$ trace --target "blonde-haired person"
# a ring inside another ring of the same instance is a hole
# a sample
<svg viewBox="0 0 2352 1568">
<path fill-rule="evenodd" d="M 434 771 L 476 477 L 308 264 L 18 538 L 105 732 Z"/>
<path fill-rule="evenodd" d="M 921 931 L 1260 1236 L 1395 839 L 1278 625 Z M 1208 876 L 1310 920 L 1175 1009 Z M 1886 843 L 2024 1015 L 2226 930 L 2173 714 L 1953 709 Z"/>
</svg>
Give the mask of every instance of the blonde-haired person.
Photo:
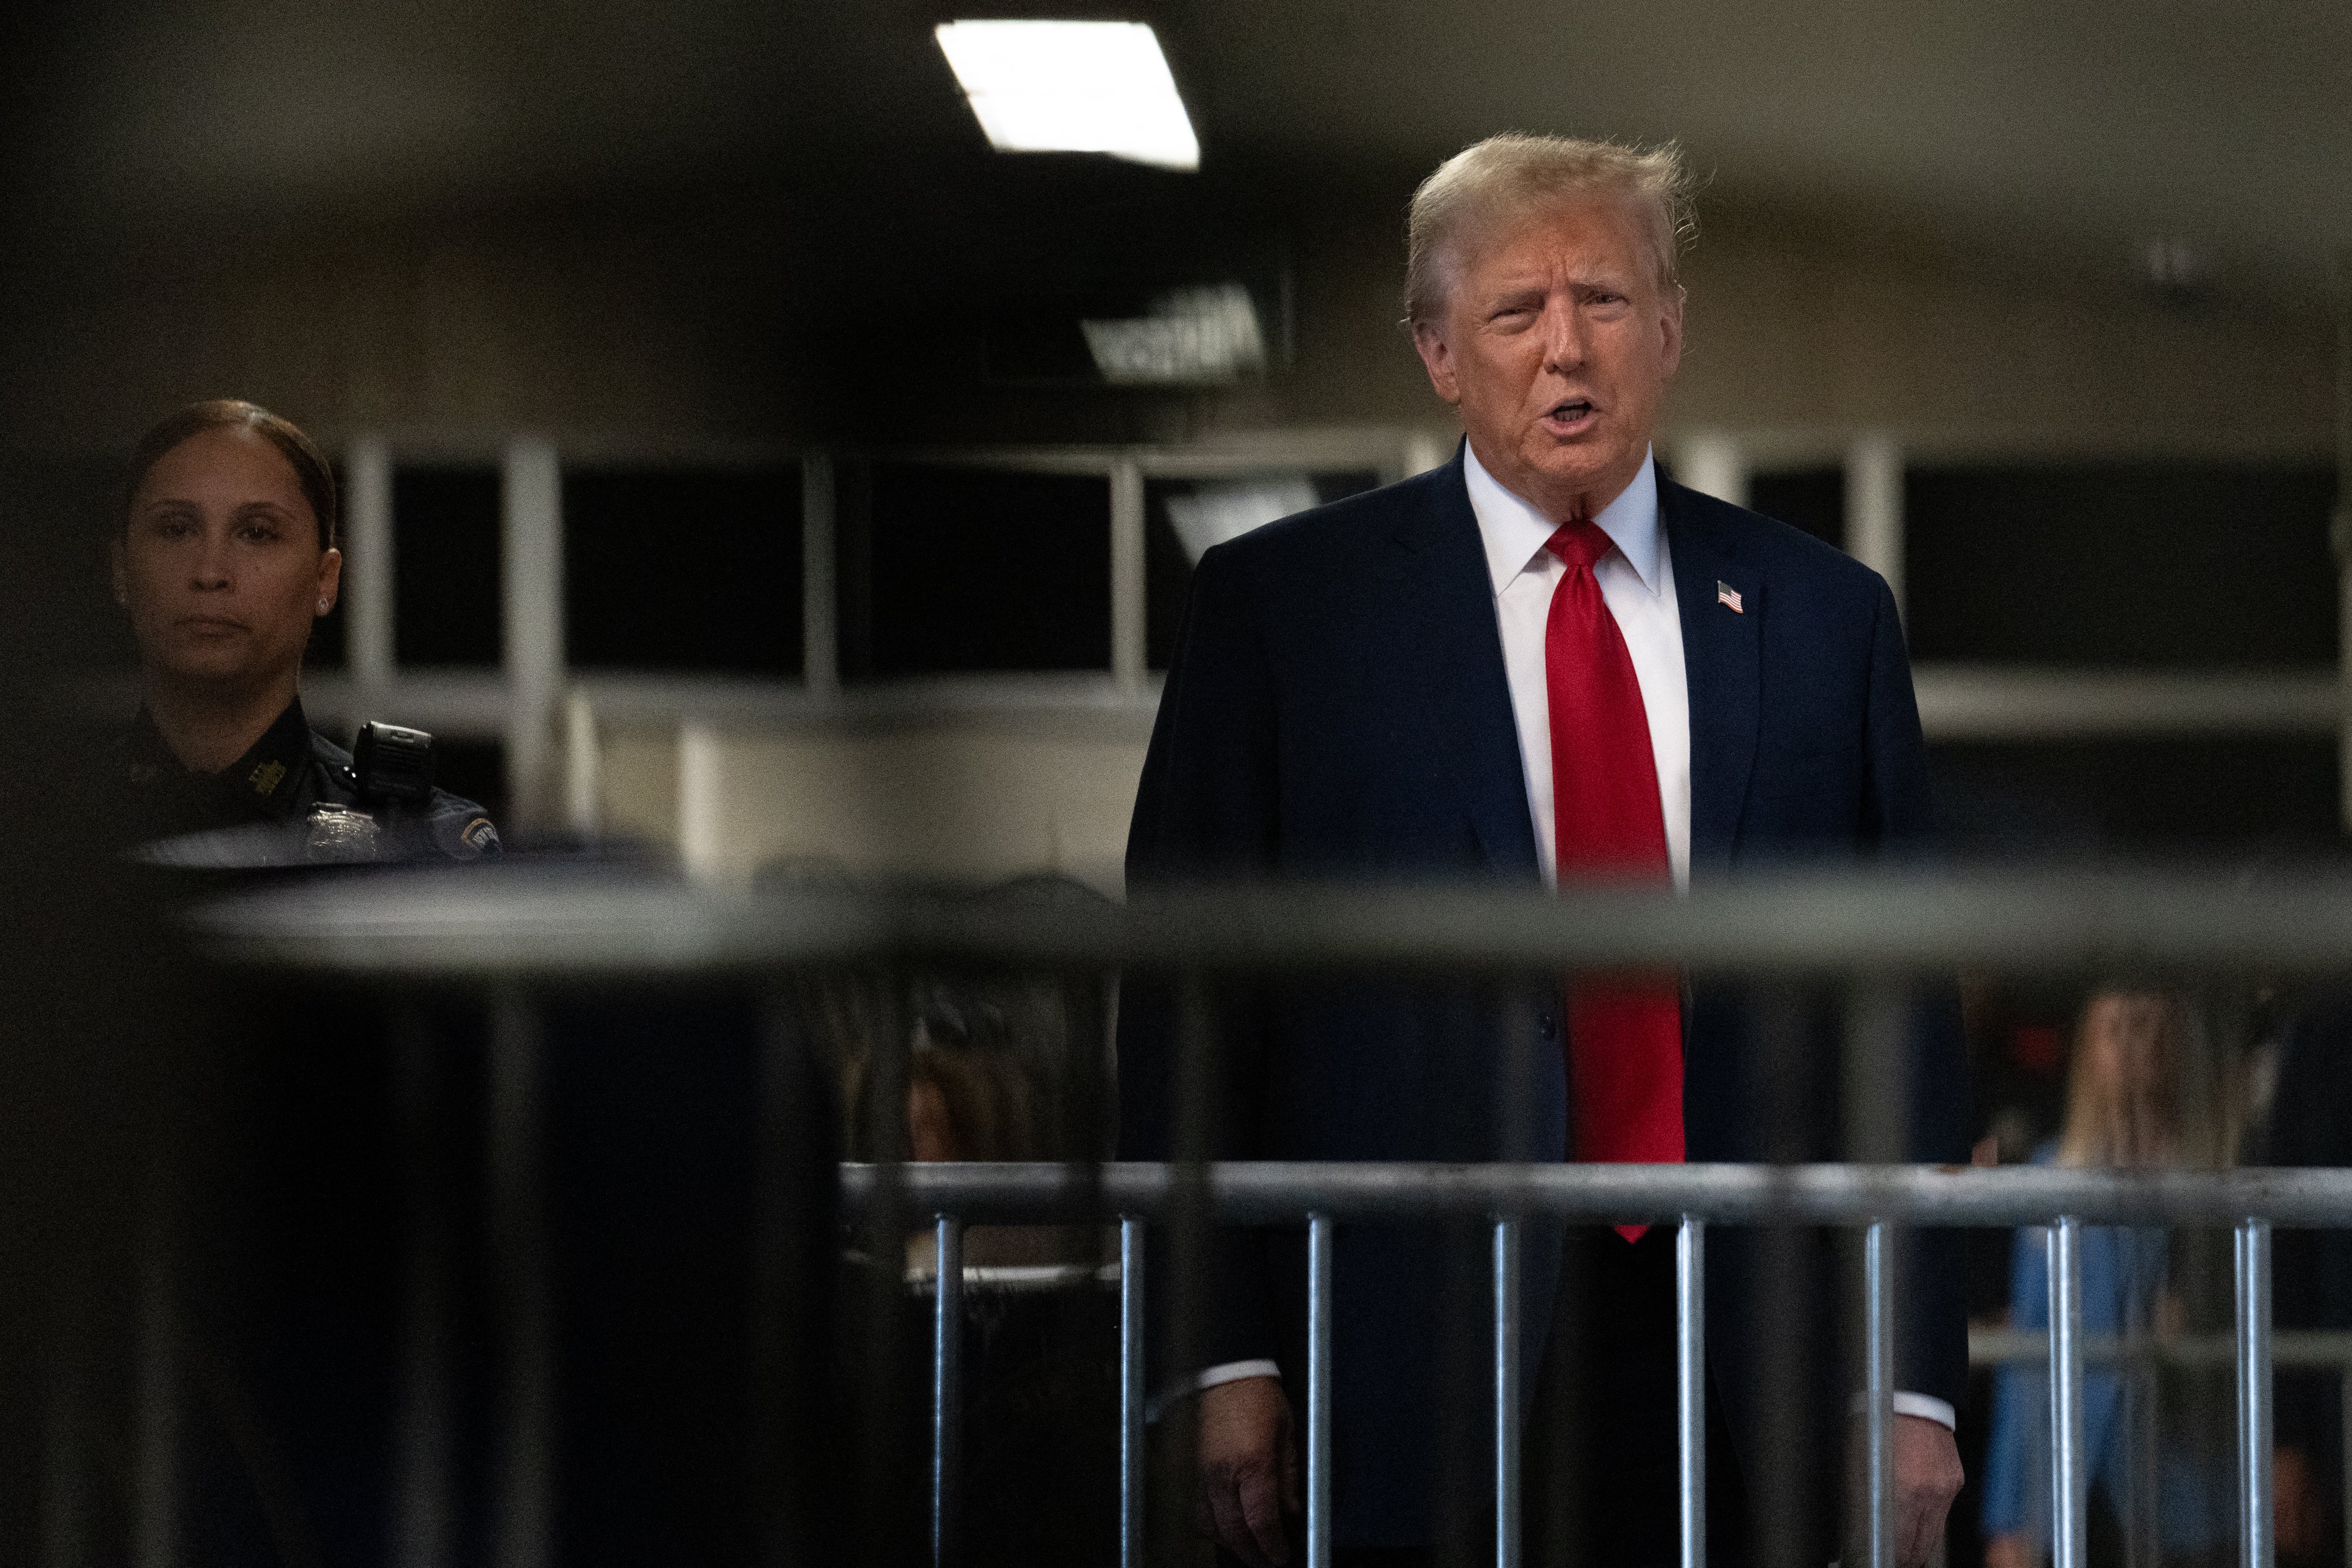
<svg viewBox="0 0 2352 1568">
<path fill-rule="evenodd" d="M 2079 1016 L 2062 1132 L 2035 1151 L 2035 1162 L 2069 1167 L 2146 1170 L 2220 1164 L 2227 1153 L 2222 1117 L 2191 1113 L 2184 1088 L 2200 1044 L 2198 1019 L 2185 998 L 2172 992 L 2116 988 L 2094 992 Z M 1987 1568 L 2034 1568 L 2049 1556 L 2052 1524 L 2047 1372 L 2037 1364 L 2011 1363 L 1996 1375 L 1993 1421 L 1986 1455 L 1983 1512 Z M 2091 1227 L 2082 1235 L 2083 1330 L 2091 1337 L 2115 1337 L 2158 1327 L 2177 1311 L 2168 1290 L 2168 1235 L 2158 1227 Z M 2129 1517 L 2135 1435 L 2127 1429 L 2123 1378 L 2111 1365 L 2093 1364 L 2084 1374 L 2084 1455 L 2094 1493 L 2117 1521 Z M 2221 1545 L 2229 1528 L 2212 1488 L 2179 1453 L 2160 1449 L 2156 1519 L 2168 1554 L 2197 1553 Z M 2049 1277 L 2043 1228 L 2019 1230 L 2012 1257 L 2011 1322 L 2017 1328 L 2047 1332 Z"/>
</svg>

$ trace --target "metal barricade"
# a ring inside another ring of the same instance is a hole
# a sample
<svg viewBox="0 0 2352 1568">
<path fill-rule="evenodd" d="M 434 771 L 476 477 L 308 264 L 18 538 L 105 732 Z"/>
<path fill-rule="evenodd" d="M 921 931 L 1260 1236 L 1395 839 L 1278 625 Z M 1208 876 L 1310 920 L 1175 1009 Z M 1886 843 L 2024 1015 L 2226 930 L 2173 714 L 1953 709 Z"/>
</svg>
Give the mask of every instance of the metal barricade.
<svg viewBox="0 0 2352 1568">
<path fill-rule="evenodd" d="M 515 871 L 470 878 L 402 877 L 243 897 L 204 912 L 197 929 L 215 952 L 235 963 L 398 983 L 426 980 L 499 988 L 501 996 L 618 978 L 760 977 L 831 966 L 950 961 L 1071 972 L 1142 967 L 1171 974 L 1396 972 L 1507 977 L 1664 967 L 1779 982 L 1840 977 L 1859 980 L 1858 1028 L 1867 1033 L 1901 982 L 1969 965 L 2006 972 L 2326 975 L 2352 972 L 2352 879 L 1855 875 L 1780 878 L 1670 898 L 1651 894 L 1275 888 L 1172 894 L 1100 914 L 850 890 L 758 894 Z M 1331 1395 L 1333 1270 L 1341 1224 L 1394 1218 L 1473 1220 L 1490 1227 L 1496 1562 L 1518 1563 L 1521 1228 L 1528 1220 L 1675 1224 L 1682 1561 L 1706 1562 L 1704 1277 L 1709 1226 L 1814 1226 L 1862 1230 L 1868 1445 L 1868 1555 L 1874 1568 L 1892 1563 L 1893 1248 L 1906 1227 L 2048 1227 L 2057 1568 L 2084 1568 L 2088 1475 L 2083 1465 L 2082 1227 L 2133 1223 L 2228 1225 L 2233 1231 L 2242 1568 L 2272 1568 L 2270 1233 L 2273 1226 L 2352 1227 L 2352 1171 L 2107 1172 L 2039 1167 L 1969 1170 L 1873 1165 L 1612 1166 L 1208 1164 L 1197 1144 L 1177 1165 L 913 1166 L 897 1157 L 842 1170 L 844 1197 L 887 1239 L 928 1218 L 940 1263 L 931 1335 L 930 1550 L 940 1563 L 953 1559 L 958 1521 L 960 1244 L 965 1224 L 1118 1221 L 1120 1561 L 1139 1568 L 1144 1546 L 1145 1227 L 1196 1239 L 1212 1225 L 1297 1226 L 1307 1229 L 1306 1520 L 1308 1563 L 1324 1568 L 1332 1546 Z M 1884 1069 L 1855 1051 L 1847 1075 L 1868 1115 L 1884 1109 Z M 1155 1291 L 1181 1327 L 1188 1250 L 1177 1248 L 1177 1273 Z M 904 1040 L 883 1044 L 877 1081 L 893 1083 L 888 1059 Z"/>
<path fill-rule="evenodd" d="M 2236 1239 L 2238 1454 L 2242 1568 L 2272 1564 L 2270 1236 L 2273 1225 L 2341 1224 L 2352 1210 L 2352 1170 L 2141 1175 L 2027 1167 L 1959 1171 L 1930 1166 L 1443 1166 L 1354 1163 L 1325 1165 L 1223 1164 L 1210 1170 L 1212 1197 L 1219 1219 L 1255 1225 L 1304 1224 L 1309 1232 L 1307 1538 L 1309 1565 L 1328 1563 L 1331 1341 L 1329 1288 L 1337 1222 L 1438 1217 L 1486 1218 L 1492 1225 L 1497 1568 L 1517 1562 L 1517 1223 L 1527 1216 L 1591 1223 L 1657 1222 L 1677 1225 L 1676 1342 L 1682 1558 L 1686 1568 L 1706 1563 L 1703 1283 L 1706 1224 L 1799 1223 L 1863 1228 L 1867 1350 L 1869 1552 L 1874 1566 L 1890 1563 L 1893 1278 L 1885 1263 L 1889 1226 L 2048 1226 L 2052 1333 L 2042 1337 L 2051 1376 L 2057 1568 L 2084 1568 L 2089 1476 L 2084 1463 L 2080 1235 L 2084 1225 L 2161 1222 L 2231 1224 Z M 1009 1223 L 1066 1218 L 1072 1195 L 1068 1169 L 1058 1165 L 908 1166 L 906 1197 L 919 1211 Z M 1101 1202 L 1121 1213 L 1122 1258 L 1138 1257 L 1140 1226 L 1171 1213 L 1174 1176 L 1167 1165 L 1111 1164 L 1100 1171 Z M 1145 1417 L 1141 1273 L 1125 1271 L 1120 1284 L 1122 1452 L 1139 1451 Z M 952 1503 L 956 1392 L 951 1379 L 934 1377 L 935 1529 L 946 1530 Z M 1140 1469 L 1122 1467 L 1121 1563 L 1139 1568 L 1143 1515 Z M 843 1183 L 853 1207 L 874 1190 L 875 1167 L 845 1166 Z M 939 1293 L 940 1343 L 948 1342 L 950 1290 Z"/>
<path fill-rule="evenodd" d="M 2079 1357 L 2085 1366 L 2133 1363 L 2195 1368 L 2229 1367 L 2235 1379 L 2241 1353 L 2237 1334 L 2224 1336 L 2188 1334 L 2135 1343 L 2111 1336 L 2082 1339 Z M 2343 1418 L 2352 1423 L 2352 1331 L 2272 1331 L 2268 1336 L 2267 1361 L 2272 1368 L 2296 1368 L 2335 1375 Z M 2019 1363 L 2048 1364 L 2053 1353 L 2050 1334 L 2035 1331 L 1979 1328 L 1969 1333 L 1969 1360 L 1973 1367 L 1994 1367 Z M 2352 1440 L 2342 1443 L 2345 1473 L 2341 1479 L 2344 1495 L 2352 1497 Z M 2352 1561 L 2352 1516 L 2347 1516 L 2343 1547 L 2347 1561 Z"/>
</svg>

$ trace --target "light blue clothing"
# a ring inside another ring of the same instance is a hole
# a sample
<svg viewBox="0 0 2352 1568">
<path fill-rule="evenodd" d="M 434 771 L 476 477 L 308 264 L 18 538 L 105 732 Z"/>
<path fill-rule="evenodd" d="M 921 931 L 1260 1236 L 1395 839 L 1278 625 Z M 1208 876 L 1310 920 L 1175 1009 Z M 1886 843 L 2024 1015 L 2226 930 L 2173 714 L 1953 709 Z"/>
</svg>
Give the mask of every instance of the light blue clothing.
<svg viewBox="0 0 2352 1568">
<path fill-rule="evenodd" d="M 2050 1385 L 2046 1363 L 2008 1363 L 1996 1373 L 1993 1419 L 1986 1453 L 1983 1490 L 1983 1530 L 1986 1535 L 2022 1534 L 2046 1548 L 2052 1531 Z M 2112 1337 L 2149 1325 L 2167 1275 L 2168 1237 L 2162 1228 L 2084 1227 L 2081 1234 L 2083 1330 L 2086 1338 Z M 2235 1521 L 2219 1515 L 2228 1504 L 2178 1445 L 2163 1445 L 2158 1455 L 2158 1528 L 2166 1549 L 2197 1551 L 2226 1539 Z M 2102 1492 L 2119 1517 L 2124 1513 L 2124 1468 L 2129 1459 L 2123 1418 L 2122 1380 L 2111 1363 L 2085 1365 L 2083 1401 L 2084 1451 L 2090 1485 Z M 2030 1227 L 2017 1231 L 2012 1252 L 2012 1323 L 2021 1330 L 2046 1332 L 2049 1324 L 2047 1229 Z M 2035 1164 L 2054 1164 L 2055 1143 L 2036 1150 Z"/>
</svg>

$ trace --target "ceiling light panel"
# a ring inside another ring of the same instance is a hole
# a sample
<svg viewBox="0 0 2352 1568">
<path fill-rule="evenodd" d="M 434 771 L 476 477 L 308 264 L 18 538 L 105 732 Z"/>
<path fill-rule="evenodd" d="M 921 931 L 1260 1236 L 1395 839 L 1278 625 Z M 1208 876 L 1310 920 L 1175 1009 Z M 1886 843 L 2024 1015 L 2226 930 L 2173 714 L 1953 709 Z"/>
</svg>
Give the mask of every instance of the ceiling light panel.
<svg viewBox="0 0 2352 1568">
<path fill-rule="evenodd" d="M 941 23 L 935 35 L 991 144 L 1001 152 L 1092 152 L 1163 168 L 1190 171 L 1199 167 L 1199 144 L 1152 27 L 1139 23 L 1032 20 L 986 20 Z"/>
</svg>

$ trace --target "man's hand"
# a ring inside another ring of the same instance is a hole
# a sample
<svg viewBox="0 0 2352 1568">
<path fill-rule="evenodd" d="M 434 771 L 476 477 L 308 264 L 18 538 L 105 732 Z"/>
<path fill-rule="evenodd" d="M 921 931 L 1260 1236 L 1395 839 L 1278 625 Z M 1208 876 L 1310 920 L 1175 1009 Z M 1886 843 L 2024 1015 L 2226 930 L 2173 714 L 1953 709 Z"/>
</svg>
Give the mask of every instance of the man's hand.
<svg viewBox="0 0 2352 1568">
<path fill-rule="evenodd" d="M 1289 1406 L 1279 1379 L 1256 1375 L 1213 1385 L 1199 1394 L 1199 1460 L 1195 1511 L 1196 1527 L 1252 1568 L 1279 1568 L 1290 1559 L 1286 1520 L 1301 1510 L 1298 1468 Z"/>
<path fill-rule="evenodd" d="M 2293 1561 L 2315 1557 L 2321 1547 L 2326 1521 L 2326 1498 L 2316 1482 L 2307 1453 L 2299 1446 L 2281 1445 L 2274 1448 L 2273 1477 L 2274 1539 L 2279 1558 Z"/>
<path fill-rule="evenodd" d="M 2030 1537 L 2015 1533 L 1992 1536 L 1985 1543 L 1985 1568 L 2036 1568 L 2042 1553 Z"/>
<path fill-rule="evenodd" d="M 1948 1511 L 1963 1482 L 1963 1472 L 1952 1430 L 1928 1418 L 1895 1414 L 1892 1423 L 1893 1540 L 1895 1559 L 1901 1568 L 1919 1568 L 1932 1559 L 1943 1536 Z M 1868 1527 L 1866 1423 L 1858 1414 L 1851 1427 L 1849 1478 L 1849 1562 L 1862 1554 Z"/>
<path fill-rule="evenodd" d="M 1964 1472 L 1952 1430 L 1929 1418 L 1898 1414 L 1893 1419 L 1893 1465 L 1895 1493 L 1894 1535 L 1896 1560 L 1902 1568 L 1917 1568 L 1928 1562 L 1943 1539 L 1948 1510 L 1963 1484 Z"/>
</svg>

